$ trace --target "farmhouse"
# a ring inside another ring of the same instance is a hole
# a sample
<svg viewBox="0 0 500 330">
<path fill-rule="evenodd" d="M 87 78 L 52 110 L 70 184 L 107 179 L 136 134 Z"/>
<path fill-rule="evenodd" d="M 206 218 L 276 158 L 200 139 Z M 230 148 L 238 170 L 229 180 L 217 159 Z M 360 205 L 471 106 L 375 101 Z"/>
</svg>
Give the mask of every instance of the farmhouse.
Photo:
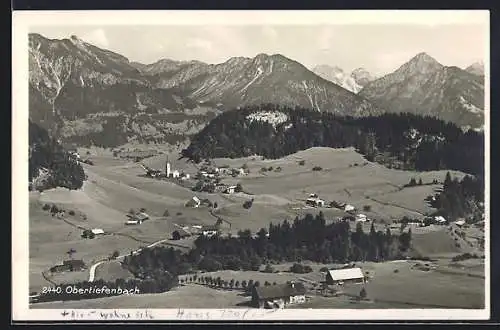
<svg viewBox="0 0 500 330">
<path fill-rule="evenodd" d="M 311 197 L 306 200 L 306 205 L 307 205 L 315 207 L 324 207 L 325 205 L 325 201 L 317 197 L 313 198 L 312 199 Z"/>
<path fill-rule="evenodd" d="M 201 234 L 206 237 L 211 237 L 218 234 L 219 232 L 219 228 L 215 225 L 211 225 L 207 226 L 203 226 L 201 229 Z"/>
<path fill-rule="evenodd" d="M 72 259 L 70 260 L 64 260 L 63 263 L 64 264 L 56 265 L 50 268 L 50 272 L 55 273 L 55 272 L 74 271 L 79 271 L 85 269 L 85 263 L 81 260 Z"/>
<path fill-rule="evenodd" d="M 287 284 L 258 287 L 254 287 L 252 290 L 252 303 L 255 307 L 262 308 L 283 308 L 287 305 L 292 304 L 304 303 L 306 300 L 305 296 L 306 290 L 302 283 L 293 283 L 287 283 Z"/>
<path fill-rule="evenodd" d="M 142 222 L 149 219 L 149 216 L 144 212 L 139 212 L 135 214 L 127 214 L 127 217 L 129 217 L 129 220 L 125 223 L 128 225 L 133 225 L 142 224 Z"/>
<path fill-rule="evenodd" d="M 447 222 L 445 218 L 442 216 L 435 216 L 434 218 L 434 222 L 438 224 L 445 224 Z"/>
<path fill-rule="evenodd" d="M 357 214 L 356 217 L 356 221 L 361 222 L 366 222 L 368 220 L 366 215 L 362 214 Z"/>
<path fill-rule="evenodd" d="M 355 211 L 355 207 L 351 205 L 347 204 L 344 207 L 344 211 L 347 212 L 351 212 Z"/>
<path fill-rule="evenodd" d="M 337 284 L 341 285 L 345 283 L 365 283 L 365 277 L 362 272 L 361 268 L 347 268 L 345 269 L 335 269 L 329 270 L 326 276 L 325 280 L 327 284 Z"/>
<path fill-rule="evenodd" d="M 186 238 L 191 236 L 191 233 L 187 231 L 187 230 L 183 228 L 180 228 L 176 230 L 172 233 L 172 239 L 174 240 L 178 240 Z"/>
<path fill-rule="evenodd" d="M 188 207 L 198 208 L 201 204 L 201 200 L 198 197 L 194 196 L 187 202 L 186 202 L 185 206 Z"/>
<path fill-rule="evenodd" d="M 233 186 L 228 186 L 224 191 L 224 193 L 228 194 L 232 194 L 236 192 L 235 191 L 237 187 L 236 185 L 231 185 Z"/>
<path fill-rule="evenodd" d="M 94 235 L 98 236 L 96 235 L 102 235 L 104 234 L 104 230 L 99 228 L 93 228 L 95 229 L 91 229 L 91 231 Z"/>
</svg>

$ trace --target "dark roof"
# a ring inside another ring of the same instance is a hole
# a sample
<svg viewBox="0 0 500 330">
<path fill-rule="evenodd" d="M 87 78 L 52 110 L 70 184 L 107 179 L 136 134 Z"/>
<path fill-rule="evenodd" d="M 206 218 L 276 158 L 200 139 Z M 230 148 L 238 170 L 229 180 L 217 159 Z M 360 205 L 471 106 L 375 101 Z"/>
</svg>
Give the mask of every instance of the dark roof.
<svg viewBox="0 0 500 330">
<path fill-rule="evenodd" d="M 306 293 L 306 289 L 302 283 L 294 283 L 292 288 L 292 284 L 285 284 L 277 285 L 263 286 L 255 287 L 254 292 L 259 300 L 266 299 L 280 298 L 298 295 L 302 295 Z"/>
<path fill-rule="evenodd" d="M 217 231 L 218 229 L 218 227 L 214 225 L 204 225 L 206 226 L 202 226 L 202 231 Z"/>
<path fill-rule="evenodd" d="M 84 264 L 83 260 L 78 260 L 73 259 L 69 260 L 65 260 L 63 261 L 63 265 L 70 265 L 74 267 L 77 266 L 77 267 L 81 267 L 85 266 L 85 262 Z"/>
<path fill-rule="evenodd" d="M 178 228 L 178 229 L 175 230 L 179 233 L 179 235 L 182 237 L 191 236 L 191 233 L 186 230 L 182 228 Z"/>
</svg>

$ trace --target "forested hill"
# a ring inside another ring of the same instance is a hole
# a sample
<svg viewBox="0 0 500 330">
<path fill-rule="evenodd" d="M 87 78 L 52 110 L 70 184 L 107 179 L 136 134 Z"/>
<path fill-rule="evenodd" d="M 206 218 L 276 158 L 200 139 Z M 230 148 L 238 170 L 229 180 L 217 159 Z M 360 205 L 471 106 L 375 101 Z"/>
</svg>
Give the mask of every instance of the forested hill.
<svg viewBox="0 0 500 330">
<path fill-rule="evenodd" d="M 85 179 L 85 174 L 82 167 L 77 160 L 64 150 L 62 146 L 49 136 L 47 131 L 30 121 L 29 122 L 29 179 L 30 185 L 33 189 L 42 190 L 57 187 L 65 187 L 71 189 L 80 189 Z"/>
<path fill-rule="evenodd" d="M 484 171 L 484 137 L 482 133 L 471 130 L 464 132 L 453 124 L 429 116 L 425 117 L 406 113 L 402 114 L 388 114 L 359 118 L 336 116 L 330 113 L 322 113 L 303 108 L 290 108 L 277 105 L 268 104 L 259 106 L 251 106 L 223 113 L 211 121 L 206 127 L 193 137 L 189 146 L 182 151 L 182 155 L 196 162 L 206 158 L 228 157 L 235 158 L 256 155 L 261 155 L 267 158 L 277 158 L 313 147 L 330 147 L 335 148 L 354 147 L 370 161 L 376 161 L 390 167 L 411 170 L 433 170 L 444 169 L 457 170 L 476 175 L 482 175 Z"/>
</svg>

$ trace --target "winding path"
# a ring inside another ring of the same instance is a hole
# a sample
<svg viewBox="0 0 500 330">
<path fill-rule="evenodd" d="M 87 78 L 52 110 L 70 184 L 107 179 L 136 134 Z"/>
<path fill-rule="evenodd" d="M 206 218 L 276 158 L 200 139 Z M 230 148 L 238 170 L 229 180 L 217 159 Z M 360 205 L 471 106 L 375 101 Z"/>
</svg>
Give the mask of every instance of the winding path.
<svg viewBox="0 0 500 330">
<path fill-rule="evenodd" d="M 97 262 L 90 267 L 89 273 L 89 277 L 88 282 L 93 282 L 95 279 L 95 275 L 97 267 L 104 263 L 121 259 L 122 259 L 129 254 L 123 254 L 121 255 L 120 255 L 114 259 L 105 259 Z M 163 239 L 152 243 L 146 246 L 146 248 L 151 248 L 155 246 L 166 242 L 170 240 L 168 239 Z M 184 248 L 190 248 L 188 247 L 183 245 L 171 243 L 166 243 L 169 245 Z M 141 252 L 143 248 L 140 248 L 131 252 L 134 254 Z"/>
</svg>

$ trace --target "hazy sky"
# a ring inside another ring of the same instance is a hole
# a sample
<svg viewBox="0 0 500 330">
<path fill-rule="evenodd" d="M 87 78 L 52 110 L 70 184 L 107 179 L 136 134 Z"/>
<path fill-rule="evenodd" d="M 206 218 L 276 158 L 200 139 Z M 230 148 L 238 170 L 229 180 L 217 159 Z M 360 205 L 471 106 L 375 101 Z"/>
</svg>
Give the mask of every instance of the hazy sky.
<svg viewBox="0 0 500 330">
<path fill-rule="evenodd" d="M 426 52 L 444 65 L 455 65 L 463 68 L 477 61 L 484 61 L 484 46 L 487 41 L 482 25 L 398 25 L 349 25 L 287 26 L 279 25 L 227 26 L 220 25 L 188 26 L 56 26 L 31 27 L 29 32 L 37 32 L 49 38 L 66 38 L 74 34 L 88 42 L 119 53 L 134 61 L 148 64 L 163 58 L 178 60 L 198 60 L 209 63 L 221 63 L 234 56 L 252 57 L 260 53 L 274 54 L 279 53 L 300 62 L 309 68 L 319 64 L 336 65 L 347 71 L 362 67 L 375 74 L 384 74 L 394 70 L 419 52 Z"/>
</svg>

